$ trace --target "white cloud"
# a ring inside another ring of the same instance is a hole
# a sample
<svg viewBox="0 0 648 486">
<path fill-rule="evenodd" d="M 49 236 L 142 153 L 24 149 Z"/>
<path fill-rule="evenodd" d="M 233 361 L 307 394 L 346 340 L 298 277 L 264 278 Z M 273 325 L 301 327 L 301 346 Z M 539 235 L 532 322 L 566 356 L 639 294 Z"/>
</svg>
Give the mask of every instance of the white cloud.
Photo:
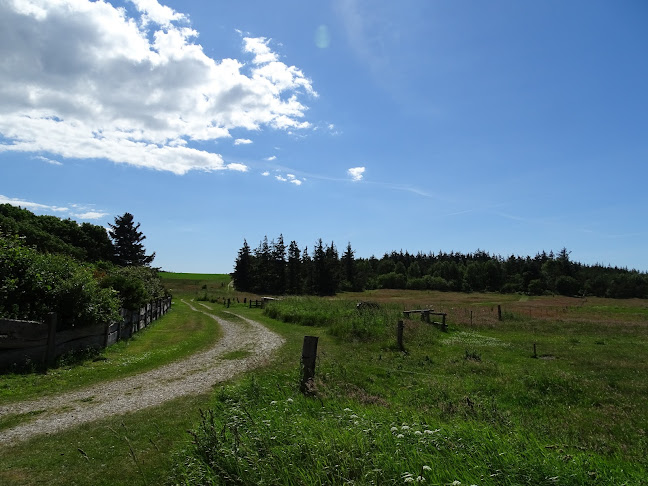
<svg viewBox="0 0 648 486">
<path fill-rule="evenodd" d="M 85 220 L 93 220 L 102 218 L 109 215 L 107 212 L 94 210 L 89 205 L 71 204 L 67 207 L 58 206 L 43 204 L 16 198 L 10 198 L 0 194 L 0 204 L 8 204 L 30 210 L 36 213 L 60 213 L 62 218 L 64 216 L 69 216 Z"/>
<path fill-rule="evenodd" d="M 102 218 L 109 215 L 105 212 L 95 211 L 87 211 L 89 212 L 80 213 L 76 213 L 72 215 L 81 219 L 93 220 Z"/>
<path fill-rule="evenodd" d="M 275 179 L 282 182 L 288 182 L 293 184 L 299 186 L 303 183 L 303 180 L 298 179 L 294 174 L 285 174 L 285 177 L 279 174 L 280 175 L 275 175 Z M 266 172 L 262 175 L 270 174 Z"/>
<path fill-rule="evenodd" d="M 245 145 L 254 143 L 249 139 L 243 139 L 239 138 L 234 141 L 234 145 Z"/>
<path fill-rule="evenodd" d="M 70 209 L 68 208 L 42 204 L 23 200 L 15 198 L 10 198 L 4 195 L 0 195 L 0 204 L 9 204 L 13 206 L 17 206 L 34 211 L 47 211 L 65 213 Z"/>
<path fill-rule="evenodd" d="M 350 176 L 353 181 L 359 181 L 363 179 L 363 176 L 365 171 L 365 167 L 354 167 L 356 168 L 351 168 L 347 170 L 347 174 Z"/>
<path fill-rule="evenodd" d="M 262 176 L 269 176 L 270 174 L 270 172 L 268 171 L 266 171 L 262 173 Z"/>
<path fill-rule="evenodd" d="M 265 160 L 268 161 L 273 161 L 277 159 L 277 157 L 273 155 L 273 156 L 266 157 Z"/>
<path fill-rule="evenodd" d="M 153 0 L 131 0 L 135 8 L 132 14 L 105 1 L 19 0 L 1 0 L 0 5 L 0 132 L 0 152 L 46 152 L 60 157 L 85 159 L 104 158 L 116 162 L 182 174 L 192 170 L 242 170 L 242 164 L 227 164 L 219 154 L 191 147 L 191 142 L 229 138 L 232 129 L 258 130 L 266 127 L 289 130 L 303 129 L 312 126 L 305 119 L 306 106 L 299 99 L 304 95 L 317 96 L 310 81 L 299 68 L 282 63 L 266 38 L 243 37 L 244 58 L 252 54 L 252 63 L 232 59 L 211 59 L 194 40 L 199 33 L 189 27 L 187 16 Z"/>
<path fill-rule="evenodd" d="M 34 159 L 40 160 L 51 165 L 62 166 L 63 164 L 59 161 L 47 158 L 48 157 L 40 156 L 35 156 Z"/>
</svg>

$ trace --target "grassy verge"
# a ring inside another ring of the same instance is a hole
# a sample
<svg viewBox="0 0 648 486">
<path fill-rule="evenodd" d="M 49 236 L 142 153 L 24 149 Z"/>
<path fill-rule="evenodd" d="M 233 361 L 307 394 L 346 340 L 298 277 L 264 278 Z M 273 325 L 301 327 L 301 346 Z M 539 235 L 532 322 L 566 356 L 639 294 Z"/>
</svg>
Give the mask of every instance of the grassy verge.
<svg viewBox="0 0 648 486">
<path fill-rule="evenodd" d="M 88 354 L 86 360 L 62 361 L 59 366 L 42 373 L 3 374 L 0 381 L 0 404 L 60 393 L 105 381 L 116 379 L 153 369 L 165 364 L 188 356 L 213 344 L 220 335 L 217 323 L 204 314 L 195 312 L 177 298 L 173 302 L 172 310 L 148 328 L 138 333 L 128 340 L 119 342 L 100 353 Z"/>
<path fill-rule="evenodd" d="M 331 326 L 317 319 L 318 327 L 277 323 L 266 316 L 256 317 L 289 337 L 273 370 L 222 389 L 212 410 L 204 413 L 193 431 L 194 440 L 175 470 L 174 481 L 189 484 L 394 484 L 417 481 L 432 484 L 586 484 L 646 484 L 648 405 L 644 399 L 648 390 L 644 378 L 648 373 L 648 339 L 641 321 L 619 319 L 611 326 L 609 313 L 598 319 L 594 311 L 582 320 L 581 312 L 566 311 L 561 320 L 528 319 L 513 313 L 499 323 L 459 327 L 451 323 L 451 331 L 446 334 L 418 321 L 405 322 L 405 353 L 397 352 L 393 329 L 381 329 L 379 324 L 360 340 L 351 326 L 345 336 L 335 330 L 335 316 L 346 312 L 347 303 L 331 311 Z M 320 335 L 320 343 L 315 397 L 303 397 L 297 392 L 301 338 L 305 334 Z M 315 303 L 310 311 L 302 300 L 297 304 L 288 300 L 268 313 L 292 322 L 304 322 L 295 313 L 304 306 L 303 316 L 320 316 L 334 301 Z M 532 343 L 536 342 L 538 352 L 534 358 Z M 634 314 L 620 303 L 624 314 Z"/>
</svg>

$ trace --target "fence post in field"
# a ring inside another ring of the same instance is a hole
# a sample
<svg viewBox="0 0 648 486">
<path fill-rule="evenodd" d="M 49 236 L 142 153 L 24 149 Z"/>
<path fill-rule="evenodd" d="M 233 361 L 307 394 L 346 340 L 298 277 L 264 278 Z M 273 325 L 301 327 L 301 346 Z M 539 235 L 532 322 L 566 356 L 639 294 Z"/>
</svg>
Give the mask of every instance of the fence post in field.
<svg viewBox="0 0 648 486">
<path fill-rule="evenodd" d="M 502 312 L 501 305 L 498 305 L 498 321 L 502 321 Z"/>
<path fill-rule="evenodd" d="M 533 346 L 533 358 L 537 358 L 537 352 L 536 343 L 534 343 Z"/>
<path fill-rule="evenodd" d="M 303 394 L 307 394 L 311 392 L 313 388 L 313 382 L 315 371 L 317 353 L 318 337 L 312 336 L 304 336 L 301 361 L 301 369 L 302 373 L 300 386 L 300 390 Z"/>
<path fill-rule="evenodd" d="M 57 318 L 57 314 L 53 312 L 47 314 L 46 322 L 48 326 L 48 335 L 46 353 L 46 366 L 52 366 L 55 360 L 56 346 L 56 338 Z"/>
<path fill-rule="evenodd" d="M 231 307 L 230 306 L 230 298 L 228 298 L 227 301 L 227 308 Z"/>
<path fill-rule="evenodd" d="M 404 327 L 404 323 L 402 319 L 398 321 L 397 330 L 397 341 L 398 347 L 400 351 L 404 351 L 403 336 Z"/>
<path fill-rule="evenodd" d="M 473 312 L 471 309 L 470 314 L 470 324 L 472 327 L 473 321 Z"/>
<path fill-rule="evenodd" d="M 446 315 L 445 312 L 442 316 L 442 329 L 443 331 L 447 331 L 446 319 Z"/>
</svg>

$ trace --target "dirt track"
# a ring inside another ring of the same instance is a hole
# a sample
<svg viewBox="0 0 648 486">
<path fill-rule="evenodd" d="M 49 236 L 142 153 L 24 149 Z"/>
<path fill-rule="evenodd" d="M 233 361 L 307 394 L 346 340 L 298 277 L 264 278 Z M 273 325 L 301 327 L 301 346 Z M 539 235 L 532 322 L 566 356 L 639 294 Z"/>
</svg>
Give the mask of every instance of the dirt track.
<svg viewBox="0 0 648 486">
<path fill-rule="evenodd" d="M 223 336 L 213 347 L 208 350 L 144 373 L 122 379 L 99 384 L 80 390 L 40 399 L 0 406 L 0 419 L 9 415 L 43 411 L 33 420 L 2 431 L 0 435 L 0 445 L 14 443 L 40 434 L 52 434 L 64 429 L 113 415 L 144 409 L 181 396 L 206 392 L 216 383 L 224 381 L 240 373 L 259 366 L 268 360 L 273 351 L 283 344 L 283 338 L 256 322 L 239 316 L 245 323 L 228 321 L 202 310 L 183 300 L 192 310 L 206 314 L 217 321 L 222 328 Z M 244 358 L 233 360 L 224 360 L 220 357 L 235 350 L 245 350 L 250 353 Z"/>
</svg>

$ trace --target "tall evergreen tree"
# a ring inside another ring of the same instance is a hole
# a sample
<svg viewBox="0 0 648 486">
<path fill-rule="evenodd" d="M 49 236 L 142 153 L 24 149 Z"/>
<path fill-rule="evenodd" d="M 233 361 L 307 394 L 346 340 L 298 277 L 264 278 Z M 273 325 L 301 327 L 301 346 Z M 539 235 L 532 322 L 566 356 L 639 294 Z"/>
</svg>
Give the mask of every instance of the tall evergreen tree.
<svg viewBox="0 0 648 486">
<path fill-rule="evenodd" d="M 235 265 L 235 269 L 232 275 L 236 289 L 242 292 L 248 292 L 253 290 L 253 257 L 249 246 L 246 240 L 244 239 L 243 247 L 239 250 L 237 259 Z"/>
<path fill-rule="evenodd" d="M 344 279 L 349 290 L 353 290 L 354 291 L 358 290 L 357 286 L 356 277 L 356 268 L 354 255 L 354 251 L 352 249 L 351 244 L 349 241 L 345 252 L 342 256 L 341 261 L 343 269 L 343 273 Z"/>
<path fill-rule="evenodd" d="M 148 266 L 153 260 L 155 256 L 155 252 L 147 256 L 142 242 L 146 237 L 139 231 L 140 223 L 134 224 L 134 216 L 127 212 L 122 216 L 115 217 L 115 224 L 109 224 L 110 227 L 109 234 L 113 241 L 114 251 L 114 262 L 119 265 L 124 266 Z"/>
<path fill-rule="evenodd" d="M 281 234 L 276 242 L 272 241 L 272 247 L 271 251 L 272 259 L 272 272 L 271 291 L 272 293 L 281 295 L 286 292 L 286 248 L 282 234 Z"/>
<path fill-rule="evenodd" d="M 290 244 L 288 250 L 287 275 L 287 292 L 290 294 L 300 294 L 302 291 L 302 278 L 300 254 L 300 250 L 296 242 L 293 240 Z"/>
</svg>

